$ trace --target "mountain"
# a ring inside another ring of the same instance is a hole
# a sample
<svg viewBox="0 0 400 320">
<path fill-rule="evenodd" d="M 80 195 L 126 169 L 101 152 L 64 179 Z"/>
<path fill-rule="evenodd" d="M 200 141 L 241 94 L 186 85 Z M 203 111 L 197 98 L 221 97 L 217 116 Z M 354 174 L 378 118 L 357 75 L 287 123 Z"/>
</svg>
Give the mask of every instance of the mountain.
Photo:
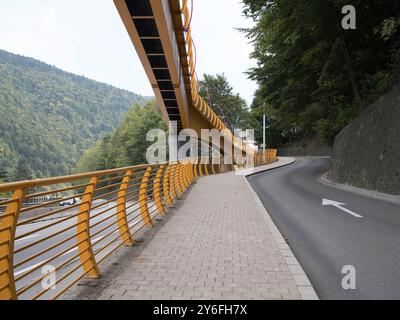
<svg viewBox="0 0 400 320">
<path fill-rule="evenodd" d="M 120 89 L 66 72 L 36 60 L 0 50 L 0 172 L 13 180 L 18 163 L 26 163 L 30 168 L 34 178 L 63 175 L 71 173 L 84 151 L 92 146 L 107 133 L 113 132 L 125 116 L 134 103 L 145 103 L 148 99 L 125 90 Z"/>
</svg>

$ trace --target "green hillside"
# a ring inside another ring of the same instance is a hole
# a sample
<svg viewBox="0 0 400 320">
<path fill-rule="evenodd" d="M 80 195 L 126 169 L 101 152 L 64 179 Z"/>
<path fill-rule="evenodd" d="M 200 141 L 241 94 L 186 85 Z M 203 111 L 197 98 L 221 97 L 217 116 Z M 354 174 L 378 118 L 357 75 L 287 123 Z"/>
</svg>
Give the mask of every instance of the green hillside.
<svg viewBox="0 0 400 320">
<path fill-rule="evenodd" d="M 29 166 L 34 177 L 41 177 L 68 174 L 75 168 L 77 162 L 84 151 L 93 145 L 107 133 L 114 131 L 134 103 L 144 103 L 147 99 L 133 93 L 66 72 L 33 59 L 16 55 L 0 50 L 0 173 L 7 175 L 9 180 L 15 180 L 17 166 L 23 163 Z"/>
</svg>

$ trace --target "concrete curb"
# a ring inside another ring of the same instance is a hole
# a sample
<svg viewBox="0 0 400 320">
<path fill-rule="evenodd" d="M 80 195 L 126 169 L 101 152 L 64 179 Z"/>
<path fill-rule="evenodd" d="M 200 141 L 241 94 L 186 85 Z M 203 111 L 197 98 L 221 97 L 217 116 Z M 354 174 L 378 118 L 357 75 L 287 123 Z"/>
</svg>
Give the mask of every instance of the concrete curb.
<svg viewBox="0 0 400 320">
<path fill-rule="evenodd" d="M 346 191 L 373 198 L 380 200 L 383 200 L 392 202 L 396 204 L 400 204 L 400 196 L 397 196 L 383 193 L 376 191 L 360 188 L 349 185 L 342 184 L 332 181 L 327 178 L 327 172 L 320 177 L 320 182 L 331 187 L 333 187 L 337 189 Z"/>
<path fill-rule="evenodd" d="M 255 175 L 264 172 L 282 168 L 291 165 L 296 162 L 295 158 L 284 157 L 280 157 L 277 161 L 270 163 L 269 164 L 255 167 L 244 168 L 240 169 L 236 169 L 233 173 L 238 176 L 243 176 L 247 177 Z"/>
<path fill-rule="evenodd" d="M 270 215 L 255 191 L 247 179 L 247 177 L 258 173 L 269 171 L 275 169 L 282 168 L 292 164 L 297 160 L 293 159 L 294 161 L 279 166 L 279 160 L 277 164 L 278 166 L 267 168 L 247 176 L 243 176 L 244 181 L 251 192 L 260 211 L 264 213 L 263 215 L 276 243 L 285 259 L 294 280 L 303 300 L 319 300 L 318 296 L 315 291 L 308 277 L 301 266 L 290 248 L 280 232 L 273 221 Z"/>
<path fill-rule="evenodd" d="M 295 163 L 296 163 L 297 160 L 295 158 L 291 157 L 278 157 L 278 161 L 274 163 L 258 167 L 255 168 L 255 172 L 248 176 L 254 175 L 265 172 L 283 168 L 291 165 Z M 282 164 L 280 164 L 280 161 L 282 160 L 287 161 Z"/>
</svg>

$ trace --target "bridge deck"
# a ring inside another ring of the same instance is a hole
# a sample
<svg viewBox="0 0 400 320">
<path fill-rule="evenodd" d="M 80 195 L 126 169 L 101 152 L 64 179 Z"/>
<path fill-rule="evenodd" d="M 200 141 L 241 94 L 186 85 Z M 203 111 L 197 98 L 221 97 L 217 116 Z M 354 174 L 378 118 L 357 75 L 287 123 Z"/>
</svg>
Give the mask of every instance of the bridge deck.
<svg viewBox="0 0 400 320">
<path fill-rule="evenodd" d="M 131 248 L 125 248 L 114 256 L 113 264 L 100 280 L 89 280 L 81 284 L 81 289 L 75 293 L 73 298 L 86 299 L 127 299 L 131 300 L 152 299 L 160 300 L 183 299 L 307 299 L 316 298 L 314 291 L 303 271 L 279 232 L 244 177 L 228 173 L 223 175 L 203 177 L 192 188 L 185 198 L 178 201 L 175 209 L 170 210 L 164 220 L 153 230 L 147 232 L 142 242 Z M 285 164 L 285 158 L 267 167 Z"/>
</svg>

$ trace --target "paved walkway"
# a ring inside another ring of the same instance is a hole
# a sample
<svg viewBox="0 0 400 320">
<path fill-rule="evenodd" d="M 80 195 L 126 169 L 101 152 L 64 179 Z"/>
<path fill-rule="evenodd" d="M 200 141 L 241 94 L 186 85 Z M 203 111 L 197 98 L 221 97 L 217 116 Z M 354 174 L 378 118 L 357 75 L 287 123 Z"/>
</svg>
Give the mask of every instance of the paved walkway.
<svg viewBox="0 0 400 320">
<path fill-rule="evenodd" d="M 245 177 L 229 173 L 223 175 L 203 177 L 193 186 L 179 207 L 173 211 L 167 221 L 154 235 L 141 252 L 124 266 L 119 275 L 106 285 L 94 285 L 93 290 L 101 291 L 97 298 L 102 299 L 155 299 L 159 300 L 214 299 L 315 299 L 316 295 L 303 271 Z M 265 169 L 290 163 L 293 159 L 281 159 L 279 163 L 261 168 Z"/>
</svg>

